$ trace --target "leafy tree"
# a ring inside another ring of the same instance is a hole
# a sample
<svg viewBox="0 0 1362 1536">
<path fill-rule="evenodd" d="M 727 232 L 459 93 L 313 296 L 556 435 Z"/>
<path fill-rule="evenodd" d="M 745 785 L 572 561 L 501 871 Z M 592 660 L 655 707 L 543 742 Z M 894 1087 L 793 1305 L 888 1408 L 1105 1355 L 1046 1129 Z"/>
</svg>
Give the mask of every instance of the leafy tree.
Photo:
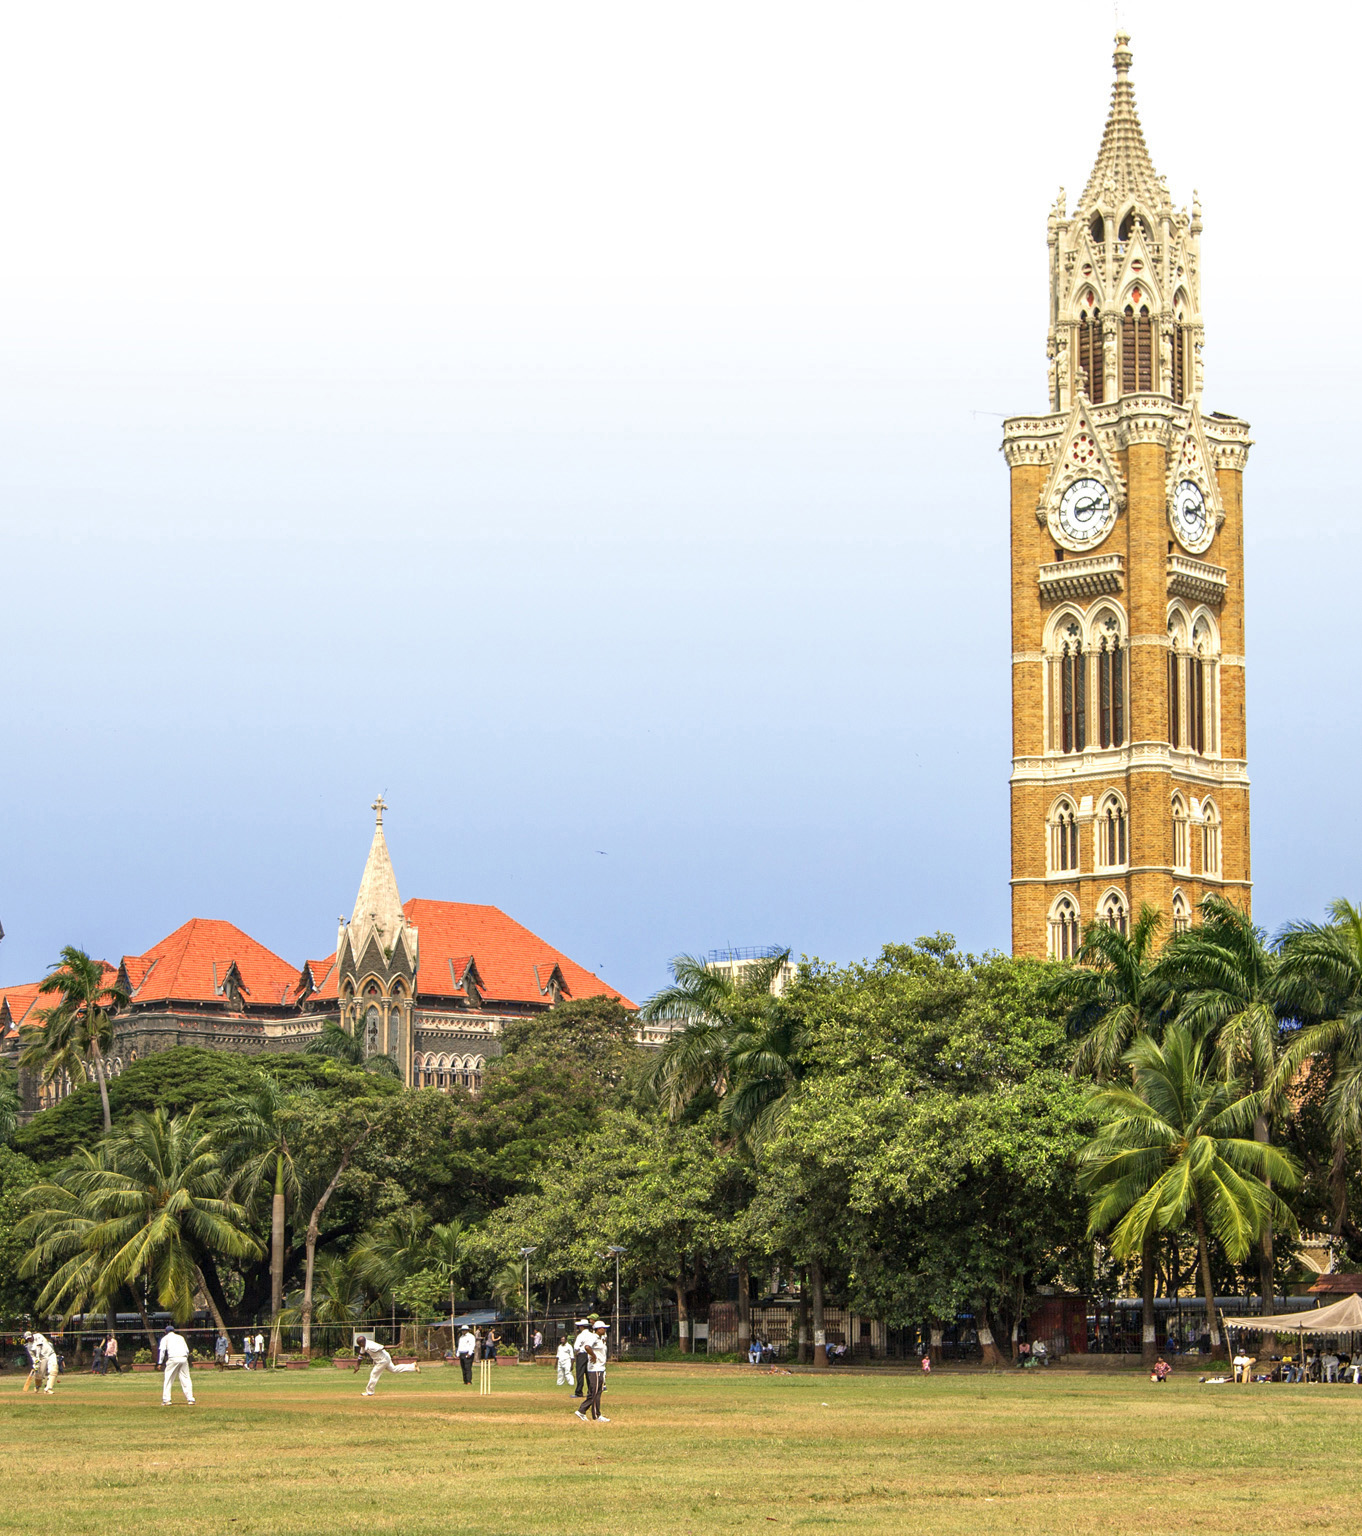
<svg viewBox="0 0 1362 1536">
<path fill-rule="evenodd" d="M 111 1116 L 105 1059 L 113 1038 L 113 1014 L 129 1004 L 129 993 L 116 979 L 108 980 L 104 962 L 93 960 L 83 951 L 70 945 L 63 947 L 59 964 L 39 985 L 39 994 L 56 997 L 59 1001 L 35 1014 L 37 1025 L 24 1028 L 20 1067 L 36 1072 L 44 1083 L 65 1077 L 76 1083 L 85 1078 L 87 1067 L 93 1069 L 102 1106 L 104 1131 L 111 1129 Z"/>
<path fill-rule="evenodd" d="M 1168 1006 L 1167 984 L 1155 953 L 1162 918 L 1158 910 L 1145 903 L 1127 935 L 1100 922 L 1089 925 L 1074 964 L 1055 969 L 1044 990 L 1048 1001 L 1068 1007 L 1068 1029 L 1078 1040 L 1073 1069 L 1079 1073 L 1091 1072 L 1099 1082 L 1106 1082 L 1121 1070 L 1123 1055 L 1130 1043 L 1143 1035 L 1160 1033 Z M 1142 1336 L 1144 1363 L 1152 1365 L 1156 1353 L 1155 1294 L 1157 1232 L 1149 1230 L 1147 1247 L 1141 1254 Z"/>
<path fill-rule="evenodd" d="M 1201 904 L 1202 922 L 1171 940 L 1158 966 L 1168 991 L 1179 998 L 1178 1021 L 1213 1046 L 1219 1072 L 1227 1082 L 1243 1080 L 1251 1092 L 1264 1096 L 1254 1120 L 1254 1138 L 1265 1143 L 1271 1140 L 1272 1121 L 1286 1094 L 1277 1074 L 1284 1039 L 1279 1010 L 1281 991 L 1277 957 L 1245 912 L 1220 896 L 1208 895 Z M 1274 1229 L 1270 1210 L 1264 1220 L 1259 1245 L 1259 1282 L 1264 1314 L 1274 1311 Z"/>
<path fill-rule="evenodd" d="M 21 1268 L 30 1246 L 18 1229 L 26 1214 L 28 1192 L 39 1180 L 39 1170 L 31 1161 L 9 1148 L 0 1147 L 0 1321 L 12 1325 L 18 1323 L 32 1312 L 38 1288 L 21 1274 Z"/>
<path fill-rule="evenodd" d="M 158 1303 L 182 1323 L 191 1313 L 196 1290 L 203 1288 L 220 1328 L 226 1325 L 202 1271 L 205 1254 L 242 1259 L 258 1250 L 256 1239 L 245 1229 L 246 1210 L 229 1198 L 216 1140 L 197 1110 L 174 1118 L 160 1111 L 137 1115 L 105 1141 L 99 1155 L 84 1153 L 52 1183 L 37 1186 L 31 1197 L 34 1208 L 20 1230 L 35 1240 L 28 1263 L 40 1271 L 51 1257 L 64 1257 L 37 1299 L 41 1309 L 60 1309 L 68 1316 L 94 1302 L 102 1306 L 122 1288 L 144 1280 L 154 1291 Z"/>
<path fill-rule="evenodd" d="M 21 1105 L 16 1072 L 9 1061 L 0 1061 L 0 1146 L 8 1143 L 17 1128 Z"/>
<path fill-rule="evenodd" d="M 1302 1023 L 1283 1051 L 1277 1074 L 1278 1086 L 1285 1089 L 1296 1082 L 1307 1062 L 1328 1075 L 1329 1086 L 1323 1107 L 1334 1147 L 1329 1189 L 1332 1197 L 1331 1230 L 1340 1234 L 1348 1217 L 1348 1155 L 1362 1133 L 1362 909 L 1345 900 L 1332 902 L 1328 924 L 1301 923 L 1290 925 L 1282 936 L 1279 980 L 1284 1003 Z"/>
<path fill-rule="evenodd" d="M 1271 1186 L 1293 1188 L 1298 1179 L 1294 1164 L 1276 1148 L 1240 1134 L 1250 1130 L 1263 1102 L 1262 1094 L 1242 1096 L 1241 1085 L 1218 1078 L 1208 1066 L 1205 1048 L 1183 1024 L 1167 1027 L 1162 1045 L 1146 1034 L 1137 1038 L 1123 1057 L 1132 1074 L 1132 1085 L 1095 1089 L 1093 1105 L 1107 1122 L 1082 1153 L 1086 1187 L 1091 1193 L 1090 1230 L 1112 1232 L 1112 1250 L 1120 1257 L 1145 1249 L 1150 1233 L 1179 1229 L 1190 1218 L 1196 1229 L 1207 1328 L 1213 1350 L 1220 1344 L 1209 1240 L 1213 1234 L 1233 1263 L 1242 1261 L 1271 1213 L 1279 1228 L 1292 1230 L 1292 1215 Z"/>
<path fill-rule="evenodd" d="M 394 1060 L 386 1054 L 376 1054 L 366 1058 L 360 1041 L 334 1020 L 325 1020 L 322 1025 L 319 1035 L 305 1046 L 303 1054 L 322 1058 L 357 1067 L 365 1071 L 400 1080 L 400 1074 Z"/>
</svg>

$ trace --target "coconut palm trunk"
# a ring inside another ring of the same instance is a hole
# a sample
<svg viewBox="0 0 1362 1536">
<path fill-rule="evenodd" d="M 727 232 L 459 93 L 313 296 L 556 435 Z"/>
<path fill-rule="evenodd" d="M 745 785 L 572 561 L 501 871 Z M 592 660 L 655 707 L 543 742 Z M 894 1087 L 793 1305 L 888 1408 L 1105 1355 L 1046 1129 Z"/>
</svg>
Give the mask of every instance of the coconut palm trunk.
<svg viewBox="0 0 1362 1536">
<path fill-rule="evenodd" d="M 107 1134 L 112 1128 L 110 1103 L 104 1057 L 98 1041 L 92 1037 L 91 1048 L 97 1083 L 99 1088 L 103 1117 L 104 1129 Z"/>
<path fill-rule="evenodd" d="M 1207 1326 L 1213 1355 L 1220 1347 L 1220 1331 L 1215 1305 L 1209 1246 L 1203 1212 L 1199 1201 L 1194 1199 L 1195 1222 L 1198 1236 L 1199 1256 Z"/>
<path fill-rule="evenodd" d="M 305 1274 L 302 1313 L 302 1353 L 305 1359 L 311 1359 L 311 1331 L 316 1248 L 319 1236 L 320 1220 L 328 1203 L 348 1166 L 353 1149 L 352 1145 L 345 1149 L 334 1173 L 310 1213 L 305 1240 Z M 450 1292 L 451 1310 L 451 1342 L 453 1337 L 454 1287 L 451 1282 Z"/>
<path fill-rule="evenodd" d="M 678 1348 L 682 1354 L 692 1353 L 691 1324 L 688 1291 L 684 1274 L 679 1274 L 675 1284 L 677 1308 Z"/>
<path fill-rule="evenodd" d="M 1157 1228 L 1151 1226 L 1143 1241 L 1141 1261 L 1142 1297 L 1142 1361 L 1147 1366 L 1154 1366 L 1157 1356 L 1156 1316 L 1155 1311 L 1156 1249 L 1160 1234 Z"/>
<path fill-rule="evenodd" d="M 272 1352 L 277 1362 L 279 1320 L 282 1307 L 283 1291 L 285 1207 L 285 1158 L 282 1151 L 276 1160 L 276 1175 L 272 1201 L 271 1224 L 271 1310 Z"/>
</svg>

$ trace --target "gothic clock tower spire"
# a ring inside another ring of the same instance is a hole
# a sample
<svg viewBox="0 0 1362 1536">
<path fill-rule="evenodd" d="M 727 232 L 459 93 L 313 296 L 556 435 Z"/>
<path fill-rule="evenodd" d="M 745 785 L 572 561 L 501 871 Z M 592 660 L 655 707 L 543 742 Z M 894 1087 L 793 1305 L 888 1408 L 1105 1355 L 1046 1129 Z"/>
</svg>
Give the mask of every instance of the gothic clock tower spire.
<svg viewBox="0 0 1362 1536">
<path fill-rule="evenodd" d="M 1161 911 L 1165 935 L 1190 923 L 1200 897 L 1213 890 L 1247 906 L 1249 898 L 1248 780 L 1245 761 L 1242 476 L 1250 443 L 1246 423 L 1218 412 L 1202 418 L 1201 207 L 1177 210 L 1147 148 L 1130 81 L 1130 38 L 1117 34 L 1111 106 L 1093 170 L 1072 213 L 1062 191 L 1049 215 L 1048 414 L 1007 420 L 1002 445 L 1011 475 L 1013 673 L 1012 872 L 1014 953 L 1069 958 L 1094 920 L 1125 930 L 1145 903 Z"/>
</svg>

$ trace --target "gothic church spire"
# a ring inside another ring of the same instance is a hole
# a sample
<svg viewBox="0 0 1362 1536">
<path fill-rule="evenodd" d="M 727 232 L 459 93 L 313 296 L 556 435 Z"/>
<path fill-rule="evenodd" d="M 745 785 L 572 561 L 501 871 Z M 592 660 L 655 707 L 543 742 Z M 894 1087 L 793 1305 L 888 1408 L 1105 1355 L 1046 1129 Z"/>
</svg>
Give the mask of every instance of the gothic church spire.
<svg viewBox="0 0 1362 1536">
<path fill-rule="evenodd" d="M 1169 208 L 1169 195 L 1151 160 L 1135 105 L 1134 92 L 1129 76 L 1132 59 L 1129 34 L 1118 32 L 1113 60 L 1116 74 L 1110 109 L 1096 161 L 1078 205 L 1078 212 L 1086 212 L 1101 202 L 1117 207 L 1133 200 L 1153 214 Z"/>
</svg>

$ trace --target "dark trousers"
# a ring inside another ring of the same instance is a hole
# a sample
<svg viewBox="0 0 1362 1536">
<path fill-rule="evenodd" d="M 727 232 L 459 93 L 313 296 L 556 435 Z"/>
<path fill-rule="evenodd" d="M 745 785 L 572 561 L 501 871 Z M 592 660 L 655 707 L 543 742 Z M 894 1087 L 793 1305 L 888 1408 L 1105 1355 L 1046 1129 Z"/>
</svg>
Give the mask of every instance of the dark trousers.
<svg viewBox="0 0 1362 1536">
<path fill-rule="evenodd" d="M 587 1375 L 588 1383 L 588 1388 L 584 1407 L 588 1417 L 596 1419 L 601 1418 L 601 1398 L 604 1388 L 605 1371 L 588 1371 Z"/>
<path fill-rule="evenodd" d="M 464 1384 L 471 1384 L 473 1371 L 473 1357 L 471 1353 L 459 1354 L 459 1359 Z"/>
<path fill-rule="evenodd" d="M 583 1351 L 575 1351 L 574 1356 L 575 1386 L 574 1397 L 581 1398 L 585 1395 L 586 1379 L 587 1354 Z"/>
<path fill-rule="evenodd" d="M 106 1356 L 106 1372 L 111 1367 L 116 1373 L 121 1374 L 121 1368 L 117 1356 Z"/>
</svg>

